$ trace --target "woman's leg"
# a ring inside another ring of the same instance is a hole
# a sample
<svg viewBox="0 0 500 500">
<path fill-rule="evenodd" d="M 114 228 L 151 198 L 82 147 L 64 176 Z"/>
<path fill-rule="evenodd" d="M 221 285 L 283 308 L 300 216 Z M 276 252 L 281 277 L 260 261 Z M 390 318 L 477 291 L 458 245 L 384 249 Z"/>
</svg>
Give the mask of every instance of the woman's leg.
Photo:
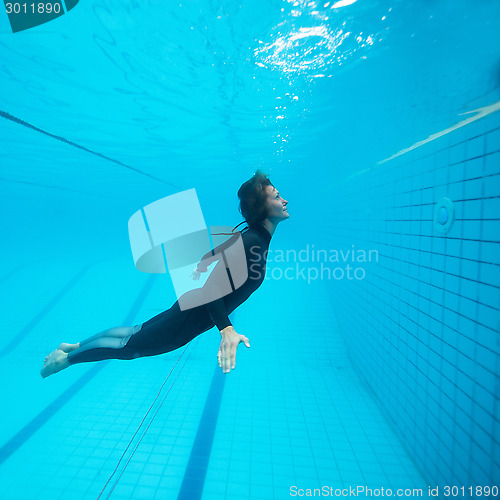
<svg viewBox="0 0 500 500">
<path fill-rule="evenodd" d="M 71 352 L 79 348 L 84 345 L 88 344 L 98 339 L 112 337 L 122 338 L 130 336 L 129 327 L 113 327 L 97 334 L 93 336 L 79 342 L 75 344 L 65 343 L 60 343 L 59 349 L 67 353 Z M 49 357 L 47 356 L 45 360 Z"/>
<path fill-rule="evenodd" d="M 181 312 L 177 302 L 174 306 L 142 324 L 131 327 L 117 327 L 106 330 L 80 342 L 80 346 L 68 353 L 59 348 L 47 357 L 45 365 L 42 369 L 42 377 L 48 376 L 76 363 L 90 362 L 111 359 L 117 359 L 128 360 L 140 357 L 154 356 L 175 350 L 186 344 L 195 337 L 206 331 L 214 326 L 206 308 L 202 306 Z M 69 344 L 74 347 L 79 344 Z"/>
<path fill-rule="evenodd" d="M 68 353 L 68 360 L 70 364 L 92 361 L 98 361 L 106 359 L 134 359 L 132 355 L 124 349 L 129 339 L 136 333 L 141 330 L 142 325 L 137 325 L 133 327 L 113 327 L 81 341 L 78 348 Z"/>
<path fill-rule="evenodd" d="M 41 374 L 44 378 L 60 371 L 66 368 L 72 364 L 88 361 L 97 361 L 107 359 L 132 359 L 139 356 L 136 352 L 131 353 L 125 348 L 128 341 L 134 334 L 141 330 L 142 324 L 131 327 L 114 327 L 99 333 L 76 344 L 61 344 L 60 348 L 49 354 L 45 359 Z"/>
<path fill-rule="evenodd" d="M 138 331 L 137 326 L 133 327 L 125 327 L 114 327 L 103 331 L 93 336 L 83 340 L 79 342 L 79 348 L 86 346 L 91 343 L 103 339 L 122 339 L 128 337 L 133 334 L 134 329 Z"/>
<path fill-rule="evenodd" d="M 125 334 L 123 329 L 126 329 L 125 335 L 128 335 L 128 327 L 124 326 L 117 326 L 119 327 L 110 328 L 99 333 L 89 338 L 76 343 L 77 344 L 69 344 L 64 342 L 58 346 L 60 350 L 69 353 L 72 351 L 76 351 L 79 347 L 99 338 L 106 337 L 120 337 Z"/>
<path fill-rule="evenodd" d="M 208 313 L 204 307 L 199 309 L 195 312 L 191 310 L 181 312 L 177 305 L 142 324 L 131 327 L 118 327 L 107 330 L 81 342 L 79 348 L 69 353 L 68 358 L 69 364 L 98 361 L 109 359 L 131 360 L 140 357 L 153 356 L 172 351 L 182 346 L 213 325 L 213 323 L 205 325 L 206 321 L 200 323 L 200 312 L 209 319 Z"/>
</svg>

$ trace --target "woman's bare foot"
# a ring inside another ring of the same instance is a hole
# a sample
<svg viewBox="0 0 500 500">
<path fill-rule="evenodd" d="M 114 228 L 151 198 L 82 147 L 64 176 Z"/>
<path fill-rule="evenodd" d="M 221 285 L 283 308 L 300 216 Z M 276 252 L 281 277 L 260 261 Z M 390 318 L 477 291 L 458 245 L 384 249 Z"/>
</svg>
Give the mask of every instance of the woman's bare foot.
<svg viewBox="0 0 500 500">
<path fill-rule="evenodd" d="M 59 349 L 67 353 L 71 352 L 79 348 L 80 346 L 80 344 L 79 343 L 73 344 L 65 343 L 61 343 L 59 347 Z"/>
<path fill-rule="evenodd" d="M 63 352 L 68 353 L 77 349 L 81 346 L 80 345 L 79 343 L 73 344 L 65 343 L 61 343 L 58 349 L 62 350 Z M 47 361 L 50 355 L 49 355 L 44 358 L 44 363 Z"/>
<path fill-rule="evenodd" d="M 45 362 L 43 367 L 40 373 L 43 378 L 45 378 L 66 368 L 69 366 L 69 362 L 67 358 L 67 354 L 59 348 L 51 353 L 45 358 Z"/>
</svg>

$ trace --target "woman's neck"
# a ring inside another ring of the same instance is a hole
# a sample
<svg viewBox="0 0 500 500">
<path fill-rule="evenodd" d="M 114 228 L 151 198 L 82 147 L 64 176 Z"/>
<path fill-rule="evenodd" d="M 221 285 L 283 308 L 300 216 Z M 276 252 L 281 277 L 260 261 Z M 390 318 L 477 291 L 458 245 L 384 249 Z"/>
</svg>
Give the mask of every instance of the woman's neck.
<svg viewBox="0 0 500 500">
<path fill-rule="evenodd" d="M 264 228 L 269 232 L 272 237 L 275 231 L 278 223 L 279 222 L 275 222 L 271 221 L 267 218 L 261 222 L 261 223 Z"/>
</svg>

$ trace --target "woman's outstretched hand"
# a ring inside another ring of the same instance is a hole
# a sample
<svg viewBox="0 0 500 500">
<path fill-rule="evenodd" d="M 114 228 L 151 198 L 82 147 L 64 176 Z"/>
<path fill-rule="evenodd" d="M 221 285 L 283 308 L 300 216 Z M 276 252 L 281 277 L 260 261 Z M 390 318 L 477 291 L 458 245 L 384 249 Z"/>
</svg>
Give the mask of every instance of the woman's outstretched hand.
<svg viewBox="0 0 500 500">
<path fill-rule="evenodd" d="M 249 348 L 250 346 L 249 339 L 243 335 L 237 333 L 232 326 L 229 326 L 220 331 L 221 335 L 221 341 L 217 357 L 218 357 L 219 366 L 223 369 L 223 373 L 229 373 L 231 369 L 235 368 L 236 349 L 240 342 L 242 342 Z"/>
</svg>

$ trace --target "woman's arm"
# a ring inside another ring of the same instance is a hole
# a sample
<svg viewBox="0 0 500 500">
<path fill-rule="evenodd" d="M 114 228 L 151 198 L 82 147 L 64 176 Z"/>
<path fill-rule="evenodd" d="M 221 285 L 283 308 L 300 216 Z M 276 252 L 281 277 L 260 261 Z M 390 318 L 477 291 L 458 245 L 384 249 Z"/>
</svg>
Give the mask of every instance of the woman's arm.
<svg viewBox="0 0 500 500">
<path fill-rule="evenodd" d="M 225 305 L 224 298 L 220 298 L 207 304 L 207 308 L 210 315 L 215 324 L 220 331 L 227 327 L 232 325 L 228 317 L 227 311 Z"/>
<path fill-rule="evenodd" d="M 231 369 L 235 368 L 236 349 L 240 342 L 244 342 L 247 347 L 250 347 L 249 339 L 243 335 L 237 333 L 231 323 L 228 317 L 223 297 L 208 304 L 207 306 L 210 316 L 220 331 L 221 337 L 218 354 L 217 354 L 219 365 L 223 370 L 223 373 L 229 373 Z"/>
<path fill-rule="evenodd" d="M 237 233 L 230 238 L 222 244 L 216 247 L 212 250 L 206 253 L 201 259 L 197 266 L 195 271 L 200 272 L 206 272 L 209 265 L 210 265 L 216 260 L 220 258 L 220 254 L 234 243 L 241 234 Z"/>
</svg>

